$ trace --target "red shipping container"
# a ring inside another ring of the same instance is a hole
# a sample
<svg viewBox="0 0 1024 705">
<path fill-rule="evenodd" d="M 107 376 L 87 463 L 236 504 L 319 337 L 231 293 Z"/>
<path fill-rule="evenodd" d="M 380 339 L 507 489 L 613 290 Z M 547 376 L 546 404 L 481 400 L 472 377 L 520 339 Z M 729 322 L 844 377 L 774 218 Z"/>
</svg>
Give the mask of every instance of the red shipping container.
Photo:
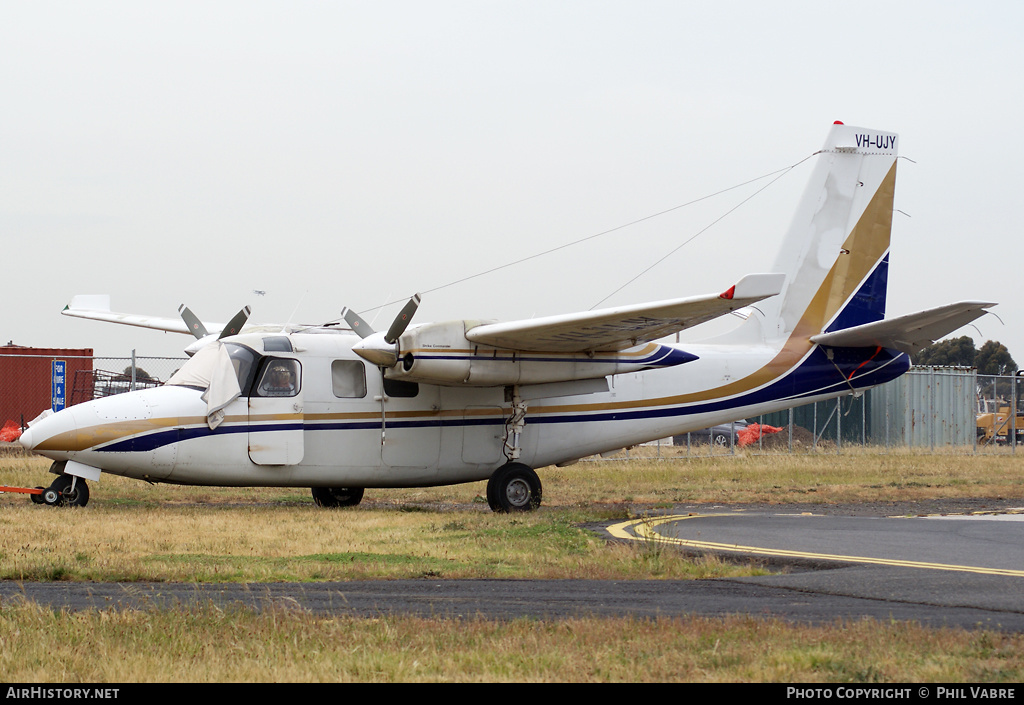
<svg viewBox="0 0 1024 705">
<path fill-rule="evenodd" d="M 9 344 L 0 347 L 0 426 L 11 420 L 20 427 L 52 406 L 53 360 L 65 361 L 65 406 L 91 399 L 91 385 L 93 365 L 93 349 L 60 349 L 24 347 Z M 75 379 L 88 378 L 90 391 L 88 398 L 74 398 Z"/>
</svg>

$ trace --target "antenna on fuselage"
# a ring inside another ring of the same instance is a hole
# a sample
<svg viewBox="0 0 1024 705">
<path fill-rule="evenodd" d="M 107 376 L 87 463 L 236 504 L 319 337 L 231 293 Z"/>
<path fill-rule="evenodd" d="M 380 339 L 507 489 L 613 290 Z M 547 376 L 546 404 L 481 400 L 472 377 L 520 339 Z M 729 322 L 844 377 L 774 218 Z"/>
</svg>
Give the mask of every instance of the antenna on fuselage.
<svg viewBox="0 0 1024 705">
<path fill-rule="evenodd" d="M 303 293 L 296 305 L 289 316 L 287 321 L 283 327 L 282 332 L 287 333 L 290 326 L 296 314 L 304 299 L 308 293 L 308 289 L 303 292 Z"/>
</svg>

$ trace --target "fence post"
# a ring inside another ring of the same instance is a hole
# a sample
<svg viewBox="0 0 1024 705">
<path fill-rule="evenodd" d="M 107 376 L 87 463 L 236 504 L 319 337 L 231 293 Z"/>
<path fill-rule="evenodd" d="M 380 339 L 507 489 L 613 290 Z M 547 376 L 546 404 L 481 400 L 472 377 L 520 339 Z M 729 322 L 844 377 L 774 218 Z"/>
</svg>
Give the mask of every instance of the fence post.
<svg viewBox="0 0 1024 705">
<path fill-rule="evenodd" d="M 935 405 L 934 401 L 935 393 L 935 369 L 933 365 L 929 369 L 929 423 L 928 429 L 929 435 L 929 443 L 930 451 L 934 453 L 935 417 Z"/>
<path fill-rule="evenodd" d="M 1011 454 L 1015 456 L 1017 435 L 1018 430 L 1017 425 L 1017 417 L 1019 406 L 1018 396 L 1019 392 L 1019 386 L 1022 370 L 1018 370 L 1011 378 L 1012 405 L 1011 412 Z"/>
<path fill-rule="evenodd" d="M 839 396 L 836 400 L 836 416 L 837 420 L 836 443 L 837 454 L 841 452 L 841 417 L 842 419 L 841 402 L 843 397 Z"/>
<path fill-rule="evenodd" d="M 976 367 L 974 371 L 975 409 L 975 426 L 973 434 L 972 447 L 972 453 L 976 454 L 978 450 L 977 415 L 984 412 L 985 408 L 983 393 L 980 391 L 982 382 L 979 379 Z M 980 409 L 979 406 L 979 399 L 980 401 Z"/>
<path fill-rule="evenodd" d="M 131 370 L 130 391 L 136 391 L 136 350 L 132 348 L 131 355 Z"/>
<path fill-rule="evenodd" d="M 817 403 L 815 400 L 813 408 L 813 433 L 812 448 L 815 452 L 817 449 L 817 437 L 818 439 L 817 430 Z"/>
<path fill-rule="evenodd" d="M 862 412 L 861 415 L 861 426 L 862 430 L 861 437 L 861 442 L 862 448 L 867 445 L 866 440 L 866 428 L 867 422 L 866 409 L 868 397 L 866 392 L 861 394 L 860 399 Z"/>
<path fill-rule="evenodd" d="M 992 394 L 993 420 L 992 424 L 993 434 L 989 445 L 993 448 L 997 448 L 998 444 L 998 412 L 999 408 L 998 397 L 998 376 L 992 376 Z"/>
</svg>

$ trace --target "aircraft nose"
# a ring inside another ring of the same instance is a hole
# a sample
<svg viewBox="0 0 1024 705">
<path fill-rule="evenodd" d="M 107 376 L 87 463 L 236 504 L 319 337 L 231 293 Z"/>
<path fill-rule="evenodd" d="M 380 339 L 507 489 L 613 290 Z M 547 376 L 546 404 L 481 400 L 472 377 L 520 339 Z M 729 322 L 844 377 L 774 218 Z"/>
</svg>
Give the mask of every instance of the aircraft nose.
<svg viewBox="0 0 1024 705">
<path fill-rule="evenodd" d="M 67 459 L 63 453 L 67 449 L 53 443 L 55 437 L 59 437 L 74 428 L 74 415 L 69 409 L 54 413 L 44 413 L 32 421 L 30 427 L 25 429 L 17 440 L 25 449 L 54 459 Z M 60 458 L 57 458 L 55 454 L 60 454 Z"/>
<path fill-rule="evenodd" d="M 17 441 L 27 450 L 32 450 L 35 444 L 33 440 L 33 435 L 31 429 L 28 428 L 23 431 Z"/>
</svg>

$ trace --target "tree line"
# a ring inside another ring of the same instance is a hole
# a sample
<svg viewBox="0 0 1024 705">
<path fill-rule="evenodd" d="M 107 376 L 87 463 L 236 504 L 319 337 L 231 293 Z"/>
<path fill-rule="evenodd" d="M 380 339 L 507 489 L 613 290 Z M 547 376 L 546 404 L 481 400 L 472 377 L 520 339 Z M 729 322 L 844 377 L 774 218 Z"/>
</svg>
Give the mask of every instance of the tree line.
<svg viewBox="0 0 1024 705">
<path fill-rule="evenodd" d="M 973 339 L 967 336 L 940 341 L 924 348 L 913 357 L 913 364 L 924 366 L 952 366 L 975 367 L 980 375 L 1013 375 L 1018 369 L 1018 365 L 1013 359 L 1005 345 L 997 341 L 986 341 L 980 348 L 976 348 Z"/>
</svg>

